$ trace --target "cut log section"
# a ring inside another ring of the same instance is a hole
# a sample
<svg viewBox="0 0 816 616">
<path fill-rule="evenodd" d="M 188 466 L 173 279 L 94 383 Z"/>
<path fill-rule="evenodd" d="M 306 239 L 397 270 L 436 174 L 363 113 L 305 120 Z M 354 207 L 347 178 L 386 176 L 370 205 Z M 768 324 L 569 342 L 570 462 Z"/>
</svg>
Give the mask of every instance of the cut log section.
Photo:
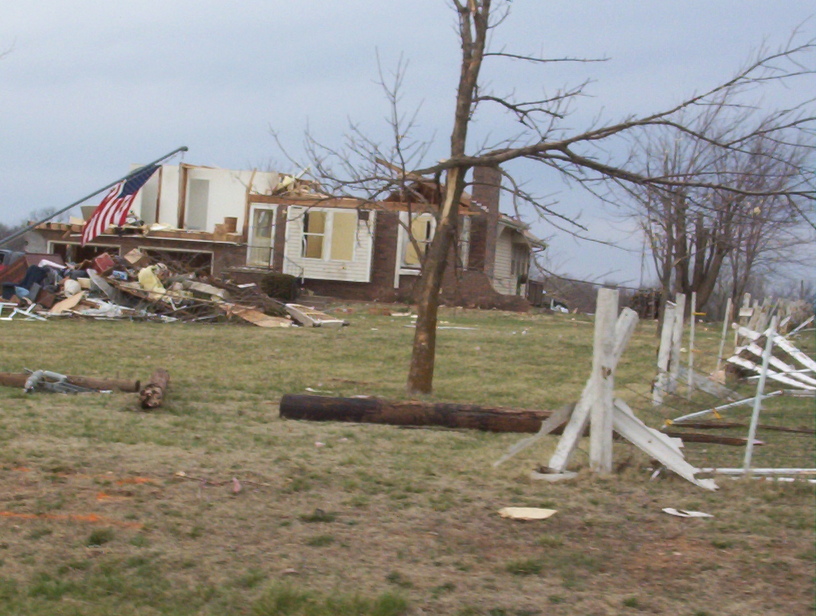
<svg viewBox="0 0 816 616">
<path fill-rule="evenodd" d="M 145 387 L 139 394 L 142 409 L 151 409 L 159 407 L 162 403 L 169 384 L 169 373 L 164 369 L 159 368 L 154 371 L 149 381 Z"/>
</svg>

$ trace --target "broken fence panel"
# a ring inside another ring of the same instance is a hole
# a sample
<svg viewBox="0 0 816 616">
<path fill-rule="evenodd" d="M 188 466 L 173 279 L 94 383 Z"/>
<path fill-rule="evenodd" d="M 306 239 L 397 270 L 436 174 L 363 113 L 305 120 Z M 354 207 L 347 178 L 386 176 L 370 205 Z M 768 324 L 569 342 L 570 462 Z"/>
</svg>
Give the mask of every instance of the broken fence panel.
<svg viewBox="0 0 816 616">
<path fill-rule="evenodd" d="M 816 360 L 809 357 L 804 353 L 793 345 L 789 340 L 777 334 L 774 334 L 774 345 L 786 352 L 804 366 L 810 370 L 816 372 Z M 761 334 L 758 332 L 742 327 L 738 330 L 739 335 L 747 338 L 752 341 L 756 341 L 762 337 L 768 335 L 767 331 Z"/>
<path fill-rule="evenodd" d="M 782 383 L 810 391 L 816 391 L 816 387 L 804 384 L 802 382 L 779 373 L 773 370 L 767 369 L 767 377 Z M 738 356 L 735 356 L 728 359 L 728 362 L 754 372 L 760 373 L 762 368 L 754 362 Z"/>
<path fill-rule="evenodd" d="M 590 377 L 564 431 L 548 464 L 549 468 L 562 472 L 566 469 L 573 452 L 583 434 L 587 424 L 591 407 L 598 392 L 594 381 L 596 376 L 594 372 Z M 638 317 L 636 311 L 624 307 L 617 320 L 615 328 L 615 342 L 610 364 L 607 368 L 613 373 L 637 325 Z"/>
<path fill-rule="evenodd" d="M 816 386 L 816 378 L 809 377 L 805 372 L 812 372 L 807 368 L 800 370 L 776 357 L 770 356 L 770 365 L 777 369 L 779 373 L 801 381 L 807 385 Z M 763 349 L 757 343 L 751 342 L 741 350 L 746 351 L 761 359 L 763 355 Z"/>
</svg>

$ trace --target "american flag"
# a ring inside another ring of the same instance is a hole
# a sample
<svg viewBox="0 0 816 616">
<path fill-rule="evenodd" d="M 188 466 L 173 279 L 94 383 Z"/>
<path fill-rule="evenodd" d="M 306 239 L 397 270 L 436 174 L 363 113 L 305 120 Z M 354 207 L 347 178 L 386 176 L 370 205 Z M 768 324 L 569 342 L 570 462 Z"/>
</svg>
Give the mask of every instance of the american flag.
<svg viewBox="0 0 816 616">
<path fill-rule="evenodd" d="M 124 225 L 132 202 L 140 189 L 158 168 L 158 165 L 148 165 L 137 170 L 115 185 L 111 189 L 94 211 L 83 227 L 81 242 L 82 247 L 107 230 L 111 225 L 120 226 Z"/>
</svg>

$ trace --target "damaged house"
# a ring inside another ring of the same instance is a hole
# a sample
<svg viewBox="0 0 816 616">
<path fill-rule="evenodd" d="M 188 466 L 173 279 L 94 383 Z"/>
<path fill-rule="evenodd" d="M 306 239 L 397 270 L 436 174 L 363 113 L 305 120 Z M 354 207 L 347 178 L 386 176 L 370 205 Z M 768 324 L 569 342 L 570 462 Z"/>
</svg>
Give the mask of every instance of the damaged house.
<svg viewBox="0 0 816 616">
<path fill-rule="evenodd" d="M 42 224 L 28 235 L 28 251 L 55 253 L 67 261 L 79 261 L 107 252 L 123 255 L 136 248 L 156 260 L 169 261 L 197 271 L 242 282 L 257 282 L 272 272 L 296 276 L 305 292 L 345 299 L 392 302 L 411 300 L 413 286 L 419 275 L 424 250 L 434 236 L 438 188 L 429 180 L 412 177 L 408 189 L 376 202 L 323 196 L 313 183 L 273 172 L 237 171 L 183 164 L 162 166 L 141 189 L 132 205 L 133 222 L 121 228 L 108 230 L 86 246 L 80 246 L 81 221 Z M 547 247 L 520 221 L 499 212 L 501 174 L 498 169 L 476 168 L 471 193 L 462 196 L 459 239 L 449 262 L 442 291 L 445 302 L 466 306 L 526 310 L 527 279 L 533 252 Z"/>
</svg>

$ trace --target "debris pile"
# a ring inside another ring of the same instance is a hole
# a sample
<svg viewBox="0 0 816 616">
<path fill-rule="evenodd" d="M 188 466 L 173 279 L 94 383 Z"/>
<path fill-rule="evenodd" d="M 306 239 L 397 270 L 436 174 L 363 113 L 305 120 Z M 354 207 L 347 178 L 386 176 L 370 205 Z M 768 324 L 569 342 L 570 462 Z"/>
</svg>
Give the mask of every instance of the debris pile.
<svg viewBox="0 0 816 616">
<path fill-rule="evenodd" d="M 269 328 L 297 326 L 342 326 L 348 323 L 304 306 L 283 303 L 267 295 L 254 283 L 240 284 L 190 271 L 182 271 L 154 261 L 137 248 L 122 256 L 104 253 L 91 260 L 76 264 L 66 264 L 58 255 L 25 255 L 12 266 L 0 271 L 2 298 L 0 305 L 0 320 L 24 319 L 43 320 L 54 317 L 81 317 L 106 320 L 119 319 L 173 322 L 211 322 L 238 321 Z"/>
</svg>

